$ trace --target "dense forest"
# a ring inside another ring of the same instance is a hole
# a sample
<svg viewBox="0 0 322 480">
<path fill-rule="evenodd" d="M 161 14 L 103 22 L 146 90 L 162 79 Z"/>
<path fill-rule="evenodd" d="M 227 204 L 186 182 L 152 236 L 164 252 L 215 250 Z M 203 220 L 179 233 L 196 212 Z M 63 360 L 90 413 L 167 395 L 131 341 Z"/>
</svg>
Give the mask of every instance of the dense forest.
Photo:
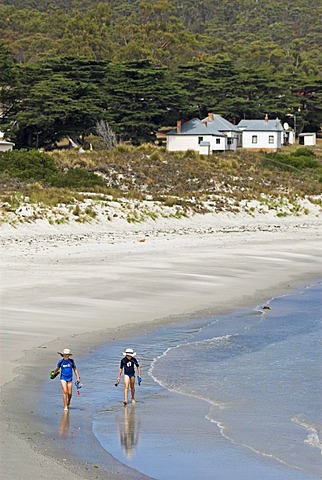
<svg viewBox="0 0 322 480">
<path fill-rule="evenodd" d="M 236 123 L 242 118 L 278 117 L 292 126 L 296 123 L 297 131 L 318 131 L 322 122 L 322 87 L 321 77 L 322 53 L 322 0 L 220 0 L 181 1 L 177 0 L 108 0 L 0 0 L 0 95 L 1 129 L 20 147 L 48 147 L 65 136 L 82 137 L 94 133 L 98 122 L 107 121 L 119 139 L 140 143 L 153 140 L 158 129 L 165 125 L 173 125 L 178 118 L 203 117 L 210 109 Z"/>
</svg>

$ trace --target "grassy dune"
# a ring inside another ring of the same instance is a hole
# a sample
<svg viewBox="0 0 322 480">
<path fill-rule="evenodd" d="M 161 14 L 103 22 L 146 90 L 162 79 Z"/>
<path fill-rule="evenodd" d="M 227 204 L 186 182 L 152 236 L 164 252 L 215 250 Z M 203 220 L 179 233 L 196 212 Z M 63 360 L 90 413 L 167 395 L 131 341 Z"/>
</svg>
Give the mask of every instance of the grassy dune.
<svg viewBox="0 0 322 480">
<path fill-rule="evenodd" d="M 0 154 L 0 207 L 1 221 L 15 226 L 22 222 L 32 222 L 44 218 L 50 223 L 89 222 L 121 218 L 131 222 L 141 222 L 149 218 L 154 220 L 160 216 L 190 216 L 195 213 L 228 212 L 264 213 L 269 210 L 275 210 L 277 216 L 305 214 L 309 204 L 321 206 L 322 172 L 322 158 L 320 145 L 314 148 L 292 147 L 284 149 L 282 153 L 269 154 L 248 152 L 244 150 L 202 157 L 197 152 L 171 153 L 149 144 L 138 147 L 119 145 L 112 150 L 92 151 L 83 152 L 59 150 L 48 153 L 33 151 L 15 151 Z"/>
</svg>

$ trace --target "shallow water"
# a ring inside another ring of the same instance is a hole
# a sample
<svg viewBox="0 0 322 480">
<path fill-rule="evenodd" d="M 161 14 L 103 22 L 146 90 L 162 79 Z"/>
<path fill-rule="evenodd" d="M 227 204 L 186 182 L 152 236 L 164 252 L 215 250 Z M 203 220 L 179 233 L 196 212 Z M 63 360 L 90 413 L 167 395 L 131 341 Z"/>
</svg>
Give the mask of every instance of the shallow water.
<svg viewBox="0 0 322 480">
<path fill-rule="evenodd" d="M 79 365 L 85 385 L 80 398 L 74 398 L 70 414 L 75 418 L 78 408 L 90 419 L 97 442 L 118 460 L 156 479 L 215 479 L 308 480 L 321 478 L 321 431 L 322 417 L 320 408 L 321 392 L 321 314 L 322 282 L 285 296 L 274 299 L 265 305 L 271 309 L 246 310 L 191 322 L 184 325 L 164 327 L 132 341 L 130 346 L 116 341 L 96 350 L 94 355 L 80 359 Z M 122 403 L 122 385 L 114 388 L 121 352 L 128 346 L 134 347 L 143 370 L 143 384 L 137 388 L 137 403 L 123 408 Z M 65 430 L 66 436 L 81 437 L 76 419 Z M 55 396 L 52 401 L 60 405 L 61 399 Z"/>
</svg>

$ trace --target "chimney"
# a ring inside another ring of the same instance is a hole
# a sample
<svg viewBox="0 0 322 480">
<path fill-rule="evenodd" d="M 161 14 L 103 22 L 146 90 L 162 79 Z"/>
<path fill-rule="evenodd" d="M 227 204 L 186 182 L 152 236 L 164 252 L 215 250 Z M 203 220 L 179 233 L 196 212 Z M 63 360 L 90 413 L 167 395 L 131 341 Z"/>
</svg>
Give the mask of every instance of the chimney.
<svg viewBox="0 0 322 480">
<path fill-rule="evenodd" d="M 264 120 L 266 121 L 264 122 L 268 122 L 268 114 L 267 113 Z"/>
<path fill-rule="evenodd" d="M 212 112 L 208 112 L 208 121 L 212 122 L 213 120 L 214 122 L 214 113 Z"/>
<path fill-rule="evenodd" d="M 181 133 L 182 122 L 183 121 L 179 120 L 177 122 L 177 133 Z"/>
<path fill-rule="evenodd" d="M 203 123 L 202 124 L 207 127 L 207 121 L 205 120 L 201 122 Z"/>
</svg>

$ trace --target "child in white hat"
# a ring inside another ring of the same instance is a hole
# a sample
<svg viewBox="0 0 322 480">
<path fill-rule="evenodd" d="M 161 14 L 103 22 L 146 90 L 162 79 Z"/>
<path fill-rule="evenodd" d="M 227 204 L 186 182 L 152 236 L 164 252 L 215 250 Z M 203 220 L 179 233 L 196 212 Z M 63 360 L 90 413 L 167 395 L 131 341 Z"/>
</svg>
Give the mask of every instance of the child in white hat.
<svg viewBox="0 0 322 480">
<path fill-rule="evenodd" d="M 120 381 L 121 375 L 124 369 L 124 399 L 123 404 L 126 405 L 128 401 L 128 392 L 130 387 L 132 403 L 135 403 L 135 366 L 137 369 L 138 374 L 138 378 L 141 382 L 141 371 L 139 363 L 135 357 L 136 353 L 131 348 L 127 348 L 123 355 L 125 356 L 121 359 L 119 371 L 118 370 L 117 385 Z"/>
<path fill-rule="evenodd" d="M 62 391 L 64 407 L 64 411 L 68 411 L 71 402 L 72 396 L 73 372 L 75 373 L 77 381 L 80 382 L 80 377 L 75 362 L 71 357 L 72 355 L 71 351 L 67 347 L 62 352 L 58 352 L 63 358 L 59 360 L 55 369 L 51 372 L 51 377 L 54 378 L 59 371 L 61 371 L 60 376 Z"/>
</svg>

